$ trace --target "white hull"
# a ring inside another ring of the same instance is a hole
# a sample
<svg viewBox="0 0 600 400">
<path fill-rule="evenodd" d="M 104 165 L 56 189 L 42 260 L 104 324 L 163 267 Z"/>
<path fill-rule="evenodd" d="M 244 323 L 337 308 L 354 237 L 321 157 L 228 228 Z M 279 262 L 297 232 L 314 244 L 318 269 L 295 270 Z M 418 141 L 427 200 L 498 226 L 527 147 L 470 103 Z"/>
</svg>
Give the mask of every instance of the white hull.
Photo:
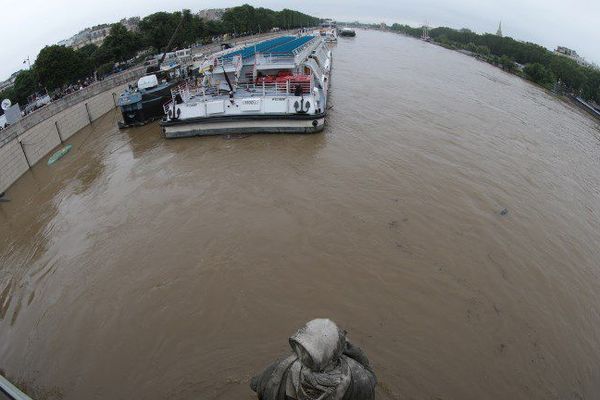
<svg viewBox="0 0 600 400">
<path fill-rule="evenodd" d="M 225 118 L 216 120 L 206 119 L 200 120 L 196 122 L 188 121 L 181 124 L 171 124 L 162 126 L 163 135 L 167 138 L 176 138 L 198 136 L 204 136 L 245 133 L 315 133 L 324 130 L 325 118 L 324 114 L 313 118 L 299 119 L 245 119 L 233 120 L 230 118 Z"/>
</svg>

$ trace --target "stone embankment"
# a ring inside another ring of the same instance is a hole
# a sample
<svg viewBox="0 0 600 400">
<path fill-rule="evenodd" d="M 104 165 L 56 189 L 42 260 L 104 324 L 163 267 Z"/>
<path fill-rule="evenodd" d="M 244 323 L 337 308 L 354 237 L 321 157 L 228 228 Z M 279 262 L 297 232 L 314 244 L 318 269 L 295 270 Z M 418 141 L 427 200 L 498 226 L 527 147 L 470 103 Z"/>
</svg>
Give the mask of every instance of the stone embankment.
<svg viewBox="0 0 600 400">
<path fill-rule="evenodd" d="M 4 191 L 31 167 L 74 134 L 103 115 L 115 108 L 118 95 L 126 88 L 128 84 L 140 77 L 144 73 L 144 68 L 137 68 L 113 76 L 65 97 L 29 114 L 19 121 L 0 132 L 0 192 Z"/>
</svg>

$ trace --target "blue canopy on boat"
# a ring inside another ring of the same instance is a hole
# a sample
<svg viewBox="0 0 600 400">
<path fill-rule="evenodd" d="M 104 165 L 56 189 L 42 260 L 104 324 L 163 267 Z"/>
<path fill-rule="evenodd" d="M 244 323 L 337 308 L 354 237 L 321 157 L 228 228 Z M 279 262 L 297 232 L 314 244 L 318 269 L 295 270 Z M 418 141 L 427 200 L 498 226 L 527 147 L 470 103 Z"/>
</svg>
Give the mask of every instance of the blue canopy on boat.
<svg viewBox="0 0 600 400">
<path fill-rule="evenodd" d="M 277 38 L 271 39 L 251 45 L 239 50 L 230 53 L 223 56 L 224 59 L 230 59 L 237 55 L 241 55 L 243 59 L 251 58 L 257 53 L 277 53 L 292 54 L 293 50 L 297 49 L 315 37 L 313 36 L 305 36 L 301 37 L 289 36 L 282 36 Z"/>
</svg>

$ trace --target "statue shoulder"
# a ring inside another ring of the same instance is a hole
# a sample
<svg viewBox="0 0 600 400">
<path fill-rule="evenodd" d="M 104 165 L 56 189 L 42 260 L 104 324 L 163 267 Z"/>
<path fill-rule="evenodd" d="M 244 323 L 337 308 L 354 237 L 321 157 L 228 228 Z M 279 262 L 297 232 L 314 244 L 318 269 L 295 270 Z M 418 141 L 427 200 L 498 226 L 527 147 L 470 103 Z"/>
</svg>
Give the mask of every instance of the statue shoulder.
<svg viewBox="0 0 600 400">
<path fill-rule="evenodd" d="M 281 359 L 270 365 L 260 374 L 252 378 L 250 384 L 251 389 L 258 394 L 259 399 L 270 400 L 279 400 L 281 395 L 282 385 L 285 381 L 286 375 L 290 367 L 297 358 L 294 354 L 287 357 L 282 359 Z M 283 393 L 285 393 L 285 385 L 283 385 Z"/>
</svg>

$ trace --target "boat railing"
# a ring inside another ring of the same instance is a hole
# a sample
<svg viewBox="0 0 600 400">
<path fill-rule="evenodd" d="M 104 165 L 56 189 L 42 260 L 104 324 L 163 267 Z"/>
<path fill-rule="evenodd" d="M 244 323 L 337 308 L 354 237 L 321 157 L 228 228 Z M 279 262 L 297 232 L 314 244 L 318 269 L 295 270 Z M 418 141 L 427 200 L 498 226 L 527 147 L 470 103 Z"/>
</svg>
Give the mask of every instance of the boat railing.
<svg viewBox="0 0 600 400">
<path fill-rule="evenodd" d="M 168 113 L 172 106 L 172 100 L 168 100 L 167 102 L 163 104 L 163 113 L 164 115 L 168 115 Z"/>
<path fill-rule="evenodd" d="M 269 53 L 256 53 L 256 65 L 275 64 L 294 64 L 296 65 L 303 61 L 318 45 L 320 40 L 317 36 L 313 38 L 301 46 L 295 49 L 291 52 L 279 53 L 275 52 Z"/>
<path fill-rule="evenodd" d="M 163 108 L 164 114 L 168 114 L 169 109 L 172 108 L 173 100 L 179 96 L 183 102 L 187 103 L 191 101 L 195 98 L 201 97 L 206 100 L 206 97 L 215 96 L 219 94 L 219 90 L 215 87 L 196 86 L 185 83 L 179 85 L 171 90 L 171 99 L 164 104 L 163 103 Z"/>
<path fill-rule="evenodd" d="M 287 53 L 257 53 L 256 56 L 256 65 L 275 64 L 293 64 L 295 60 L 294 56 Z"/>
<path fill-rule="evenodd" d="M 307 58 L 317 47 L 321 40 L 321 37 L 316 36 L 310 40 L 302 46 L 294 50 L 293 52 L 295 59 L 295 63 L 298 64 Z"/>
<path fill-rule="evenodd" d="M 313 77 L 312 79 L 302 82 L 292 82 L 288 80 L 284 82 L 270 82 L 248 83 L 238 84 L 236 93 L 250 97 L 289 96 L 295 96 L 298 85 L 302 94 L 305 95 L 312 93 L 314 86 Z M 163 105 L 164 114 L 168 115 L 173 106 L 173 101 L 179 96 L 184 103 L 190 103 L 197 100 L 206 101 L 219 96 L 226 96 L 227 92 L 214 87 L 194 86 L 187 84 L 182 84 L 172 90 L 172 98 Z"/>
<path fill-rule="evenodd" d="M 216 67 L 230 68 L 230 67 L 235 69 L 239 62 L 240 62 L 239 58 L 241 58 L 240 56 L 226 57 L 228 56 L 224 56 L 220 57 L 217 57 L 213 59 L 213 65 L 216 69 Z"/>
<path fill-rule="evenodd" d="M 311 94 L 314 89 L 314 75 L 309 80 L 297 82 L 290 80 L 278 82 L 241 83 L 236 86 L 236 93 L 253 97 L 284 96 L 296 96 L 298 89 L 304 95 Z M 229 95 L 226 91 L 214 86 L 195 86 L 188 83 L 184 83 L 172 89 L 171 90 L 171 99 L 163 104 L 163 111 L 165 115 L 169 115 L 169 111 L 173 108 L 173 102 L 193 103 L 195 101 L 207 101 L 212 98 L 225 96 Z"/>
<path fill-rule="evenodd" d="M 312 47 L 318 43 L 318 37 L 316 36 L 309 40 L 301 46 L 293 50 L 292 52 L 295 56 L 303 52 L 307 49 Z"/>
<path fill-rule="evenodd" d="M 254 96 L 258 95 L 263 97 L 272 96 L 284 96 L 295 95 L 296 88 L 298 85 L 301 89 L 302 94 L 307 94 L 311 93 L 313 87 L 312 80 L 304 82 L 293 82 L 289 81 L 281 82 L 270 82 L 248 83 L 239 85 L 237 90 L 241 90 L 246 93 Z"/>
</svg>

